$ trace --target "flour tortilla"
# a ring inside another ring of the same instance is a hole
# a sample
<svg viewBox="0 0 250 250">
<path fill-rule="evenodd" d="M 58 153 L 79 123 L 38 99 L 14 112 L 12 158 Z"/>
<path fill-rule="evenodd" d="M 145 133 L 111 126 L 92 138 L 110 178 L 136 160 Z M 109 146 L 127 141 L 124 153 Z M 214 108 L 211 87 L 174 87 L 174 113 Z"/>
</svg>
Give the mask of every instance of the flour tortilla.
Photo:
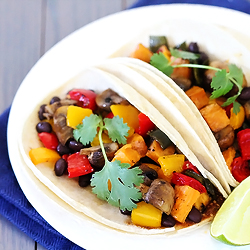
<svg viewBox="0 0 250 250">
<path fill-rule="evenodd" d="M 124 57 L 122 60 L 118 59 L 119 63 L 126 64 L 127 66 L 144 72 L 140 72 L 146 77 L 155 79 L 154 83 L 166 96 L 169 90 L 162 82 L 159 77 L 163 79 L 177 94 L 179 98 L 178 102 L 175 95 L 168 96 L 178 109 L 181 105 L 184 108 L 185 112 L 183 112 L 184 116 L 189 120 L 190 125 L 194 128 L 198 126 L 197 133 L 214 158 L 217 163 L 217 167 L 222 174 L 221 178 L 220 178 L 215 174 L 219 179 L 223 178 L 230 186 L 234 187 L 239 184 L 232 175 L 227 166 L 217 142 L 213 134 L 207 124 L 194 104 L 176 84 L 164 74 L 150 65 L 139 60 L 127 58 L 140 42 L 148 48 L 150 35 L 163 35 L 167 37 L 170 47 L 173 47 L 184 42 L 197 42 L 200 48 L 200 50 L 208 54 L 211 61 L 216 60 L 222 60 L 236 65 L 241 68 L 246 78 L 248 86 L 250 86 L 250 51 L 242 43 L 227 32 L 218 26 L 203 22 L 198 23 L 191 20 L 172 20 L 152 25 L 152 26 L 147 29 L 140 32 L 139 35 L 132 40 L 128 44 L 112 55 L 113 58 Z M 193 116 L 188 117 L 188 110 L 193 112 Z M 223 185 L 228 192 L 230 190 Z M 184 102 L 186 102 L 186 108 L 184 103 Z"/>
<path fill-rule="evenodd" d="M 53 192 L 64 201 L 78 211 L 82 212 L 83 216 L 87 216 L 106 226 L 128 233 L 145 234 L 151 235 L 156 234 L 166 234 L 171 235 L 177 232 L 190 230 L 210 221 L 212 217 L 205 220 L 187 229 L 174 230 L 176 228 L 152 229 L 142 228 L 131 224 L 129 218 L 121 214 L 118 208 L 111 206 L 106 202 L 99 199 L 91 192 L 91 188 L 80 188 L 77 181 L 66 176 L 58 177 L 55 175 L 53 170 L 54 166 L 50 163 L 43 163 L 36 166 L 32 163 L 29 157 L 29 149 L 41 146 L 35 127 L 38 121 L 37 112 L 41 103 L 37 103 L 36 107 L 34 111 L 26 122 L 23 128 L 21 137 L 19 139 L 19 149 L 27 165 L 38 179 Z M 137 108 L 148 116 L 161 130 L 167 134 L 170 138 L 186 156 L 191 162 L 197 166 L 203 176 L 209 178 L 211 182 L 215 185 L 225 198 L 228 196 L 219 182 L 210 172 L 205 169 L 188 146 L 178 131 L 174 127 L 151 102 L 129 85 L 125 83 L 121 80 L 114 76 L 96 68 L 87 68 L 79 75 L 67 83 L 49 96 L 44 98 L 44 103 L 47 103 L 54 95 L 58 95 L 63 98 L 69 90 L 73 88 L 85 88 L 94 90 L 100 92 L 108 88 L 112 89 L 132 103 Z"/>
</svg>

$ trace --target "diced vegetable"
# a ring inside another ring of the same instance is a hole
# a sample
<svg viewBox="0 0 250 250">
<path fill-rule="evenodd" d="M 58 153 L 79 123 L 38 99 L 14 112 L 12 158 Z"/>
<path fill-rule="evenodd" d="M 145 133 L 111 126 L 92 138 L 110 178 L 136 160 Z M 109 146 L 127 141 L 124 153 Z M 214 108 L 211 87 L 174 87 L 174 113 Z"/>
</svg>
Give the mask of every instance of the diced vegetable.
<svg viewBox="0 0 250 250">
<path fill-rule="evenodd" d="M 231 169 L 232 174 L 237 181 L 240 182 L 241 182 L 249 176 L 250 176 L 250 170 L 248 161 L 243 159 L 242 157 L 238 157 L 234 159 L 232 164 L 231 165 L 232 171 Z"/>
<path fill-rule="evenodd" d="M 130 127 L 129 135 L 130 137 L 139 126 L 139 121 L 138 116 L 140 112 L 134 107 L 132 105 L 114 104 L 116 105 L 111 105 L 111 110 L 114 115 L 114 116 L 118 116 L 121 118 L 123 118 L 123 122 L 128 124 L 127 125 Z"/>
<path fill-rule="evenodd" d="M 190 161 L 186 160 L 183 165 L 183 171 L 188 170 L 186 169 L 190 169 L 194 171 L 195 173 L 200 174 L 199 170 L 193 165 Z"/>
<path fill-rule="evenodd" d="M 250 160 L 250 129 L 246 129 L 239 131 L 237 134 L 237 139 L 238 143 L 241 153 L 243 160 Z"/>
<path fill-rule="evenodd" d="M 159 157 L 164 156 L 171 155 L 175 153 L 175 147 L 176 146 L 172 145 L 163 150 L 159 143 L 155 140 L 154 140 L 149 147 L 147 152 L 146 155 L 147 156 L 157 163 L 159 163 L 158 161 Z"/>
<path fill-rule="evenodd" d="M 36 165 L 40 163 L 47 162 L 55 162 L 61 158 L 61 156 L 54 150 L 49 149 L 44 147 L 38 147 L 40 148 L 35 148 L 30 150 L 29 152 L 29 156 L 34 165 Z"/>
<path fill-rule="evenodd" d="M 131 217 L 132 223 L 138 226 L 153 228 L 157 228 L 161 227 L 161 223 L 162 213 L 159 209 L 155 208 L 154 206 L 143 201 L 138 203 L 137 204 L 137 208 L 133 209 L 131 215 Z"/>
<path fill-rule="evenodd" d="M 139 161 L 141 157 L 139 153 L 134 149 L 133 149 L 131 144 L 127 144 L 123 146 L 116 152 L 114 157 L 112 161 L 118 160 L 122 162 L 120 163 L 128 163 L 132 166 L 137 162 Z"/>
<path fill-rule="evenodd" d="M 155 130 L 149 132 L 149 134 L 148 134 L 151 140 L 154 140 L 158 142 L 163 150 L 170 146 L 171 145 L 173 145 L 173 143 L 166 134 L 159 129 L 155 129 Z"/>
<path fill-rule="evenodd" d="M 236 115 L 233 111 L 233 108 L 230 109 L 230 124 L 234 129 L 235 130 L 241 127 L 245 119 L 245 111 L 243 107 L 244 106 L 240 106 L 240 110 Z"/>
<path fill-rule="evenodd" d="M 188 176 L 181 173 L 174 172 L 172 176 L 171 182 L 176 185 L 182 186 L 186 186 L 187 185 L 200 192 L 201 193 L 207 192 L 206 188 L 197 180 L 193 178 Z"/>
<path fill-rule="evenodd" d="M 171 178 L 173 174 L 173 172 L 178 172 L 178 173 L 182 172 L 183 168 L 183 165 L 185 160 L 185 156 L 182 154 L 174 154 L 170 155 L 164 156 L 159 157 L 158 161 L 165 176 Z"/>
<path fill-rule="evenodd" d="M 168 46 L 168 42 L 166 36 L 156 36 L 152 35 L 149 37 L 150 51 L 154 52 L 154 53 L 158 51 L 161 46 L 166 46 L 166 47 Z"/>
<path fill-rule="evenodd" d="M 150 131 L 154 129 L 155 127 L 154 123 L 144 114 L 142 113 L 141 112 L 138 116 L 139 123 L 139 127 L 135 129 L 135 132 L 139 134 L 144 137 L 147 135 L 148 131 Z"/>
<path fill-rule="evenodd" d="M 69 95 L 71 100 L 75 100 L 78 101 L 78 106 L 80 106 L 84 108 L 88 108 L 92 110 L 93 110 L 96 108 L 96 104 L 95 100 L 96 96 L 96 93 L 91 90 L 83 89 L 74 89 L 70 91 L 69 91 L 68 95 Z"/>
<path fill-rule="evenodd" d="M 193 206 L 199 197 L 200 196 L 200 192 L 187 185 L 182 186 L 176 185 L 175 186 L 175 203 L 173 209 L 172 208 L 171 214 L 176 220 L 182 223 L 184 223 L 187 217 Z"/>
<path fill-rule="evenodd" d="M 154 53 L 150 51 L 150 50 L 140 43 L 137 47 L 135 51 L 130 55 L 130 57 L 139 59 L 145 62 L 149 63 L 150 61 L 150 59 L 153 54 Z"/>
<path fill-rule="evenodd" d="M 106 133 L 102 133 L 102 139 L 103 143 L 111 143 L 112 141 Z M 92 148 L 93 146 L 97 146 L 100 145 L 99 138 L 97 134 L 94 139 L 91 143 Z"/>
<path fill-rule="evenodd" d="M 147 146 L 142 136 L 136 133 L 134 134 L 130 137 L 128 138 L 127 143 L 127 144 L 131 144 L 132 148 L 137 151 L 140 155 L 141 158 L 146 156 L 147 150 Z"/>
<path fill-rule="evenodd" d="M 54 150 L 56 149 L 59 143 L 56 135 L 52 133 L 44 132 L 42 132 L 38 134 L 39 137 L 44 146 L 49 149 Z"/>
<path fill-rule="evenodd" d="M 171 54 L 166 45 L 161 45 L 157 51 L 156 53 L 160 53 L 161 52 L 168 60 L 169 62 L 171 58 Z"/>
<path fill-rule="evenodd" d="M 173 78 L 180 77 L 184 78 L 189 79 L 191 78 L 192 70 L 191 68 L 185 67 L 178 67 L 180 68 L 175 68 L 174 67 L 173 72 L 170 77 L 172 78 L 173 76 Z M 189 60 L 180 58 L 175 58 L 171 57 L 172 65 L 188 64 L 189 62 Z"/>
<path fill-rule="evenodd" d="M 73 128 L 76 128 L 77 125 L 81 123 L 82 123 L 82 121 L 86 116 L 90 116 L 93 113 L 91 109 L 85 108 L 80 107 L 71 105 L 71 106 L 68 107 L 67 114 L 67 126 L 69 126 Z"/>
<path fill-rule="evenodd" d="M 231 172 L 232 167 L 231 166 L 231 165 L 235 157 L 236 153 L 236 151 L 234 147 L 232 146 L 230 147 L 226 150 L 222 152 L 224 158 L 227 165 Z"/>
<path fill-rule="evenodd" d="M 79 176 L 88 174 L 93 172 L 94 170 L 89 162 L 88 157 L 85 155 L 80 155 L 79 152 L 78 152 L 68 156 L 67 160 L 68 166 L 68 177 L 70 178 L 77 177 Z"/>
<path fill-rule="evenodd" d="M 214 103 L 209 105 L 208 105 L 200 110 L 200 111 L 202 115 L 213 132 L 217 132 L 224 128 L 231 123 L 230 122 L 230 121 L 227 115 L 226 116 L 226 111 L 216 103 Z"/>
<path fill-rule="evenodd" d="M 209 104 L 209 99 L 204 89 L 200 87 L 196 86 L 194 86 L 185 92 L 187 95 L 193 102 L 199 110 L 205 106 Z"/>
<path fill-rule="evenodd" d="M 211 199 L 211 198 L 208 193 L 204 193 L 200 194 L 200 195 L 197 200 L 194 204 L 194 205 L 198 210 L 202 212 L 205 207 L 210 203 Z"/>
</svg>

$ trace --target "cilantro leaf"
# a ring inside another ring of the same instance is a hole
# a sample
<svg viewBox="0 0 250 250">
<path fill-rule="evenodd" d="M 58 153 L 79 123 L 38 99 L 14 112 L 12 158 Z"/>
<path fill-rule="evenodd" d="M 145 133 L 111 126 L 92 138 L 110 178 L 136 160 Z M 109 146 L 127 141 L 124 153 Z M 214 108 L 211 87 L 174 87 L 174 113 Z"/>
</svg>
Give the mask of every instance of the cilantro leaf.
<svg viewBox="0 0 250 250">
<path fill-rule="evenodd" d="M 105 164 L 101 171 L 94 173 L 91 180 L 92 191 L 96 194 L 98 198 L 105 200 L 112 205 L 117 206 L 125 210 L 131 210 L 137 206 L 133 201 L 138 201 L 142 195 L 140 191 L 135 186 L 143 182 L 143 176 L 141 175 L 142 171 L 137 167 L 130 169 L 130 164 L 122 163 L 119 161 L 109 162 L 103 143 L 102 138 L 103 130 L 107 130 L 109 136 L 112 140 L 124 144 L 127 142 L 125 136 L 128 136 L 129 127 L 123 123 L 123 119 L 116 116 L 111 119 L 107 118 L 103 120 L 100 116 L 92 114 L 88 117 L 85 117 L 80 125 L 73 131 L 74 138 L 85 145 L 93 141 L 99 128 L 98 136 L 102 152 L 105 160 Z M 111 189 L 109 189 L 109 181 L 111 185 Z"/>
<path fill-rule="evenodd" d="M 137 206 L 133 201 L 138 201 L 142 196 L 141 192 L 133 184 L 139 185 L 143 181 L 143 177 L 141 174 L 141 170 L 137 167 L 129 169 L 130 165 L 126 163 L 122 163 L 117 160 L 113 162 L 107 162 L 102 170 L 94 174 L 91 180 L 91 186 L 93 186 L 92 192 L 96 194 L 98 198 L 108 201 L 111 205 L 119 207 L 124 210 L 131 210 Z M 111 184 L 111 190 L 109 190 L 108 185 L 109 180 Z"/>
<path fill-rule="evenodd" d="M 155 53 L 151 56 L 150 63 L 153 66 L 164 73 L 169 76 L 173 73 L 173 68 L 168 60 L 164 55 L 164 54 L 160 52 L 159 54 L 157 53 Z"/>
<path fill-rule="evenodd" d="M 88 143 L 92 142 L 95 137 L 97 134 L 97 128 L 102 120 L 102 118 L 97 115 L 92 114 L 88 117 L 85 117 L 83 120 L 82 124 L 77 125 L 76 129 L 74 131 L 73 129 L 73 134 L 74 138 L 78 141 L 79 140 L 83 145 L 87 145 Z"/>
<path fill-rule="evenodd" d="M 216 73 L 212 80 L 211 85 L 211 86 L 214 90 L 212 93 L 211 97 L 212 99 L 217 98 L 226 94 L 233 88 L 233 84 L 228 78 L 227 73 L 225 69 L 223 69 L 221 70 L 216 72 Z"/>
<path fill-rule="evenodd" d="M 236 81 L 238 85 L 236 86 L 240 85 L 242 88 L 243 80 L 243 75 L 242 70 L 235 65 L 233 64 L 231 64 L 227 67 L 229 67 L 229 77 L 236 80 Z"/>
<path fill-rule="evenodd" d="M 199 58 L 199 55 L 196 54 L 188 51 L 184 51 L 176 49 L 174 49 L 170 48 L 171 55 L 174 57 L 179 58 L 187 59 L 191 60 L 195 60 Z"/>
<path fill-rule="evenodd" d="M 117 141 L 117 142 L 122 144 L 126 144 L 126 138 L 124 137 L 128 136 L 129 127 L 125 124 L 123 123 L 123 119 L 118 116 L 116 116 L 111 119 L 107 118 L 104 119 L 105 127 L 108 131 L 108 134 L 112 141 Z"/>
</svg>

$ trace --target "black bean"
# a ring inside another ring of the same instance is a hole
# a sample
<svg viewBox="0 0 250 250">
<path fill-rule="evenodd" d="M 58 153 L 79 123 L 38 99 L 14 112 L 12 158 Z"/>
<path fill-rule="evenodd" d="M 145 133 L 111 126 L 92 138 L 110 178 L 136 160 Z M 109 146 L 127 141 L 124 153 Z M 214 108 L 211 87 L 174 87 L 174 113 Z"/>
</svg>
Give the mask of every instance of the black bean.
<svg viewBox="0 0 250 250">
<path fill-rule="evenodd" d="M 68 144 L 69 148 L 75 152 L 78 152 L 84 147 L 83 144 L 74 140 L 70 140 Z"/>
<path fill-rule="evenodd" d="M 50 123 L 48 122 L 40 121 L 42 122 L 40 122 L 36 125 L 36 129 L 38 133 L 44 132 L 51 133 L 52 131 L 52 127 Z"/>
<path fill-rule="evenodd" d="M 239 97 L 240 99 L 245 101 L 250 100 L 250 87 L 247 87 L 243 88 L 243 89 Z"/>
<path fill-rule="evenodd" d="M 56 175 L 58 176 L 62 176 L 65 172 L 67 169 L 67 162 L 62 158 L 61 158 L 55 163 L 54 170 Z"/>
<path fill-rule="evenodd" d="M 165 213 L 162 214 L 161 226 L 164 227 L 171 227 L 175 226 L 176 222 L 174 218 L 170 215 L 168 215 Z"/>
<path fill-rule="evenodd" d="M 55 96 L 51 98 L 53 99 L 50 100 L 50 104 L 52 104 L 61 100 L 59 97 Z"/>
<path fill-rule="evenodd" d="M 194 207 L 193 207 L 189 214 L 188 213 L 187 219 L 188 219 L 196 223 L 199 223 L 201 221 L 202 217 L 202 215 L 200 211 Z"/>
<path fill-rule="evenodd" d="M 195 42 L 191 42 L 189 45 L 188 50 L 191 52 L 195 53 L 199 53 L 199 48 L 197 43 Z"/>
<path fill-rule="evenodd" d="M 46 112 L 45 111 L 46 104 L 42 104 L 44 105 L 41 105 L 39 111 L 38 112 L 38 116 L 41 121 L 47 118 L 42 114 Z"/>
<path fill-rule="evenodd" d="M 79 179 L 78 182 L 80 187 L 85 187 L 89 185 L 90 184 L 91 176 L 92 178 L 92 173 L 88 174 L 80 176 L 79 175 Z"/>
<path fill-rule="evenodd" d="M 120 209 L 120 212 L 124 215 L 131 215 L 131 211 L 125 209 L 125 210 Z"/>
<path fill-rule="evenodd" d="M 68 154 L 72 151 L 67 146 L 60 143 L 59 143 L 56 149 L 56 150 L 61 156 L 67 154 Z"/>
</svg>

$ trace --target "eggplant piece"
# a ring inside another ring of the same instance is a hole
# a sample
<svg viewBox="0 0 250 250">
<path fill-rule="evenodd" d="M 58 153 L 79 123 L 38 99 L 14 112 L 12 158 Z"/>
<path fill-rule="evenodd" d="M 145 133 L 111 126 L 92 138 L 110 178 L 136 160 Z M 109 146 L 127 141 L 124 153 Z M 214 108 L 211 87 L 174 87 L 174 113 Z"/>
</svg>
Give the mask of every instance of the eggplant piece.
<svg viewBox="0 0 250 250">
<path fill-rule="evenodd" d="M 175 193 L 174 189 L 169 182 L 166 181 L 162 179 L 155 179 L 152 183 L 147 192 L 144 196 L 144 201 L 151 204 L 162 211 L 168 215 L 170 214 L 172 209 L 174 205 L 174 201 Z"/>
<path fill-rule="evenodd" d="M 149 136 L 152 141 L 155 140 L 160 144 L 163 150 L 172 145 L 173 145 L 172 141 L 170 140 L 168 136 L 159 129 L 157 129 L 152 131 L 148 134 Z"/>
<path fill-rule="evenodd" d="M 168 48 L 169 48 L 168 43 L 168 41 L 166 37 L 164 36 L 150 36 L 149 39 L 149 43 L 150 47 L 149 48 L 153 53 L 157 52 L 158 49 L 163 45 L 164 45 Z"/>
<path fill-rule="evenodd" d="M 96 168 L 100 169 L 104 166 L 105 162 L 105 160 L 100 146 L 95 146 L 88 148 L 84 148 L 80 150 L 80 154 L 83 155 L 87 155 L 90 163 Z M 119 147 L 117 143 L 113 142 L 114 143 L 104 143 L 104 148 L 108 158 L 110 160 L 114 157 L 114 153 L 119 149 Z"/>
<path fill-rule="evenodd" d="M 190 169 L 188 169 L 182 174 L 184 174 L 190 177 L 195 179 L 200 182 L 204 187 L 205 185 L 205 187 L 207 191 L 211 196 L 213 199 L 215 196 L 215 190 L 213 185 L 209 179 L 205 178 L 201 175 L 197 173 Z"/>
</svg>

